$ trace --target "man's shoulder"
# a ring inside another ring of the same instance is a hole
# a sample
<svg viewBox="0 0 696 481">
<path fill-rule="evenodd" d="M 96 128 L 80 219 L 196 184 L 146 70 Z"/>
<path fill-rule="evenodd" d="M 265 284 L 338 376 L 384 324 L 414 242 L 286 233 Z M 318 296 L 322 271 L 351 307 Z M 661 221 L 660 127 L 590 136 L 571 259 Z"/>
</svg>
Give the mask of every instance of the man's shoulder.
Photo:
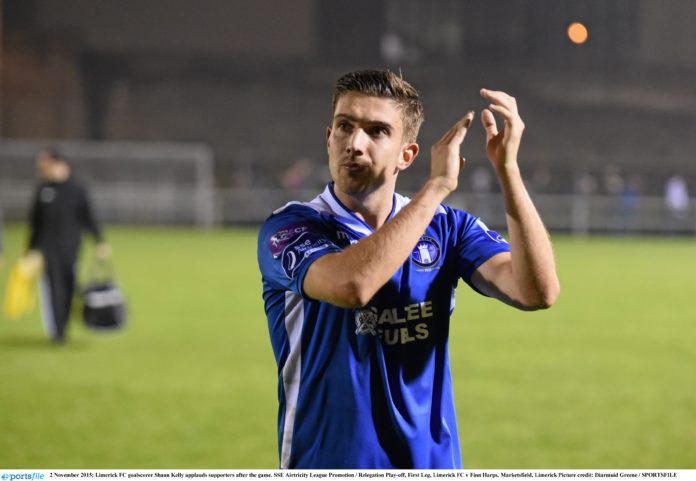
<svg viewBox="0 0 696 481">
<path fill-rule="evenodd" d="M 300 201 L 291 201 L 273 211 L 271 215 L 266 219 L 265 223 L 274 222 L 291 218 L 313 220 L 325 219 L 327 215 L 332 213 L 331 207 L 325 198 L 328 187 L 325 191 L 310 201 L 306 202 Z"/>
<path fill-rule="evenodd" d="M 270 225 L 276 225 L 290 222 L 301 221 L 319 221 L 322 216 L 322 211 L 307 203 L 294 201 L 288 203 L 272 212 L 270 216 L 265 220 L 263 226 Z"/>
<path fill-rule="evenodd" d="M 259 231 L 257 251 L 260 267 L 273 270 L 270 266 L 271 259 L 277 260 L 281 258 L 284 251 L 290 249 L 289 256 L 284 260 L 290 263 L 290 267 L 299 265 L 298 258 L 299 252 L 307 256 L 313 252 L 331 244 L 329 240 L 333 223 L 331 214 L 323 211 L 310 203 L 298 202 L 290 202 L 272 213 L 266 220 Z"/>
<path fill-rule="evenodd" d="M 75 176 L 71 176 L 66 182 L 78 189 L 85 191 L 87 188 L 86 183 L 83 178 Z"/>
<path fill-rule="evenodd" d="M 274 238 L 281 236 L 290 236 L 294 233 L 298 234 L 304 232 L 315 229 L 320 226 L 326 225 L 329 220 L 327 215 L 322 209 L 310 202 L 302 202 L 294 201 L 288 203 L 274 211 L 264 222 L 261 227 L 259 234 L 260 240 L 267 237 Z"/>
<path fill-rule="evenodd" d="M 316 207 L 308 202 L 295 201 L 291 201 L 273 211 L 269 218 L 276 216 L 283 215 L 314 215 L 322 211 Z"/>
<path fill-rule="evenodd" d="M 68 192 L 73 192 L 77 194 L 86 194 L 87 190 L 82 180 L 74 175 L 72 175 L 63 181 L 55 184 L 57 188 L 63 191 Z"/>
</svg>

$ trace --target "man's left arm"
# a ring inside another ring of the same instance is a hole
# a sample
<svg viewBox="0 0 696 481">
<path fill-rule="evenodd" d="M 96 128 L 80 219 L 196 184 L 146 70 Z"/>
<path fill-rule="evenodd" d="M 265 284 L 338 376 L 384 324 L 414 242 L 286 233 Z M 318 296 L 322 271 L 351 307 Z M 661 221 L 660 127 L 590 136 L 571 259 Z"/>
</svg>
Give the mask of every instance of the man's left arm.
<svg viewBox="0 0 696 481">
<path fill-rule="evenodd" d="M 480 94 L 491 103 L 488 108 L 483 110 L 481 116 L 487 139 L 486 146 L 487 155 L 497 174 L 505 200 L 507 225 L 511 251 L 496 255 L 482 264 L 472 276 L 472 282 L 480 291 L 515 307 L 526 310 L 544 309 L 554 304 L 560 291 L 553 251 L 548 233 L 522 181 L 517 156 L 524 126 L 518 113 L 515 99 L 505 93 L 483 89 Z M 502 130 L 498 130 L 493 111 L 504 119 Z"/>
</svg>

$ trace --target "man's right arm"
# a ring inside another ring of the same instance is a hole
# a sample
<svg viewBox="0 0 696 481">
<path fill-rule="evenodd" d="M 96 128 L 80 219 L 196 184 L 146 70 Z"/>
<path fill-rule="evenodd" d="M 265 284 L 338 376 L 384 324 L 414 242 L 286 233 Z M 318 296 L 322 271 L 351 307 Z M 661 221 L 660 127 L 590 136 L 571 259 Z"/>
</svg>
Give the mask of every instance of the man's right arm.
<svg viewBox="0 0 696 481">
<path fill-rule="evenodd" d="M 463 161 L 459 154 L 460 146 L 474 115 L 471 111 L 450 129 L 431 149 L 431 176 L 415 197 L 395 216 L 372 234 L 341 252 L 324 255 L 313 263 L 309 268 L 303 282 L 303 291 L 310 298 L 327 302 L 341 307 L 352 308 L 364 306 L 404 263 L 427 227 L 441 202 L 456 188 Z"/>
</svg>

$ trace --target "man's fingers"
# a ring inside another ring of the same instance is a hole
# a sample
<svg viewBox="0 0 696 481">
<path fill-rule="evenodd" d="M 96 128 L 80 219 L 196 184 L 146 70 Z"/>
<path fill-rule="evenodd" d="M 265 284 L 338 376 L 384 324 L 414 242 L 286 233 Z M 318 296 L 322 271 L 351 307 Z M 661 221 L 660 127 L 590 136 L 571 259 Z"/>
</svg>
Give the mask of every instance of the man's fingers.
<svg viewBox="0 0 696 481">
<path fill-rule="evenodd" d="M 470 111 L 452 126 L 441 138 L 437 143 L 445 144 L 449 144 L 453 140 L 455 136 L 460 136 L 461 134 L 461 139 L 458 140 L 460 144 L 463 140 L 464 136 L 472 121 L 474 116 L 474 111 Z"/>
<path fill-rule="evenodd" d="M 523 122 L 518 113 L 516 104 L 512 98 L 512 103 L 504 104 L 497 104 L 493 103 L 489 105 L 487 110 L 498 114 L 504 119 L 505 128 L 516 135 L 521 135 L 521 134 L 525 127 Z"/>
<path fill-rule="evenodd" d="M 480 93 L 482 97 L 491 102 L 490 109 L 501 114 L 507 120 L 511 120 L 516 116 L 518 111 L 517 106 L 516 99 L 504 92 L 500 91 L 493 91 L 485 89 L 481 89 Z M 495 106 L 504 108 L 506 111 L 495 108 Z"/>
<path fill-rule="evenodd" d="M 492 112 L 488 109 L 484 109 L 481 114 L 481 118 L 482 124 L 486 132 L 487 138 L 489 139 L 496 136 L 498 133 L 496 122 Z"/>
<path fill-rule="evenodd" d="M 516 99 L 503 91 L 497 91 L 489 90 L 484 88 L 480 90 L 480 95 L 487 100 L 497 104 L 510 106 L 511 105 L 516 105 Z"/>
<path fill-rule="evenodd" d="M 469 128 L 474 117 L 474 111 L 470 111 L 461 119 L 455 124 L 454 129 L 454 135 L 452 141 L 458 145 L 462 143 L 465 136 Z"/>
<path fill-rule="evenodd" d="M 509 109 L 500 105 L 492 104 L 487 107 L 490 111 L 498 113 L 504 120 L 509 122 L 513 120 L 514 115 Z"/>
</svg>

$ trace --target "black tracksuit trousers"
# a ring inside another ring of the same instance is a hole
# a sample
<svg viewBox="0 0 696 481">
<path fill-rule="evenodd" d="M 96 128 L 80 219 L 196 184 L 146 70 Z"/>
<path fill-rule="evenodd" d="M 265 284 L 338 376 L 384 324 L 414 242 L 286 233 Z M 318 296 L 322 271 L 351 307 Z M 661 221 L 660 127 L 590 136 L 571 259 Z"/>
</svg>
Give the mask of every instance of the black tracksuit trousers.
<svg viewBox="0 0 696 481">
<path fill-rule="evenodd" d="M 76 267 L 76 259 L 55 257 L 45 255 L 44 275 L 41 284 L 41 312 L 46 331 L 53 341 L 60 343 L 65 341 L 67 325 L 69 321 L 75 287 L 76 277 L 75 273 Z"/>
</svg>

